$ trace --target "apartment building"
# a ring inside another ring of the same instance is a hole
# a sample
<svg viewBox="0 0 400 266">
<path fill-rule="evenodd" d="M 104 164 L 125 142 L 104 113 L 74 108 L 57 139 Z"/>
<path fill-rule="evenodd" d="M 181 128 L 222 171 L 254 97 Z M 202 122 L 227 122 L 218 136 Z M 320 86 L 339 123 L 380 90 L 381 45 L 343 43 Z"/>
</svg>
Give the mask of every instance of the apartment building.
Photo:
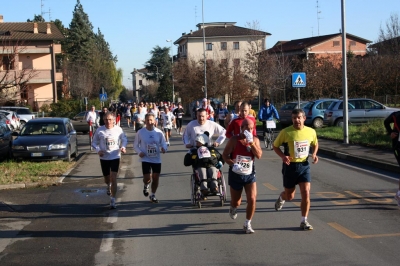
<svg viewBox="0 0 400 266">
<path fill-rule="evenodd" d="M 129 73 L 132 75 L 132 84 L 135 97 L 134 102 L 139 102 L 144 94 L 146 94 L 146 90 L 150 87 L 152 86 L 156 86 L 156 83 L 152 80 L 150 80 L 146 78 L 146 73 L 147 75 L 148 71 L 146 68 L 138 69 L 134 68 L 133 72 Z M 155 76 L 158 73 L 154 73 Z"/>
<path fill-rule="evenodd" d="M 253 44 L 257 46 L 258 52 L 266 49 L 266 37 L 271 35 L 270 33 L 258 30 L 236 26 L 236 22 L 213 22 L 211 23 L 200 23 L 196 25 L 197 29 L 196 31 L 191 31 L 188 33 L 182 33 L 182 36 L 177 39 L 173 44 L 178 45 L 178 59 L 185 58 L 191 58 L 195 60 L 204 60 L 204 53 L 205 51 L 206 60 L 211 61 L 225 62 L 230 66 L 234 65 L 238 67 Z M 203 40 L 203 35 L 205 40 L 205 46 Z"/>
<path fill-rule="evenodd" d="M 340 33 L 333 34 L 286 41 L 280 41 L 276 43 L 273 47 L 261 53 L 272 53 L 281 54 L 285 56 L 298 56 L 308 58 L 311 56 L 318 57 L 326 57 L 329 55 L 337 55 L 341 57 L 342 51 L 342 34 Z M 367 52 L 367 44 L 372 42 L 368 40 L 348 33 L 346 35 L 346 44 L 347 52 L 351 52 L 356 56 L 364 56 Z"/>
<path fill-rule="evenodd" d="M 0 68 L 0 82 L 9 84 L 14 83 L 14 87 L 1 91 L 3 100 L 3 104 L 14 105 L 24 104 L 29 105 L 36 111 L 44 104 L 49 104 L 57 101 L 57 82 L 62 82 L 63 79 L 61 71 L 57 71 L 56 64 L 55 55 L 61 53 L 61 44 L 55 43 L 65 38 L 53 22 L 3 22 L 3 16 L 0 15 L 0 54 L 2 61 Z M 13 91 L 18 93 L 11 93 Z"/>
</svg>

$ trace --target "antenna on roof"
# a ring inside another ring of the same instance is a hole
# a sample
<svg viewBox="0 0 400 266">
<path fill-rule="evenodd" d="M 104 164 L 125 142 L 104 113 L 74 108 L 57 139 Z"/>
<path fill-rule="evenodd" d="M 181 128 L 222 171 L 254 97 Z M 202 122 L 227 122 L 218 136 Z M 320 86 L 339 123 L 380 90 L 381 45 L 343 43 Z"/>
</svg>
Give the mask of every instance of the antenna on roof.
<svg viewBox="0 0 400 266">
<path fill-rule="evenodd" d="M 44 20 L 44 14 L 49 14 L 49 21 L 51 21 L 51 12 L 50 7 L 48 12 L 43 11 L 44 4 L 43 1 L 45 0 L 41 0 L 41 15 Z"/>
<path fill-rule="evenodd" d="M 195 6 L 195 25 L 197 25 L 197 6 Z"/>
<path fill-rule="evenodd" d="M 317 7 L 316 5 L 317 11 L 317 18 L 318 32 L 318 37 L 320 35 L 319 30 L 319 20 L 321 19 L 320 16 L 321 11 L 319 11 L 320 6 L 319 5 L 319 1 L 318 0 L 316 1 L 317 3 Z"/>
</svg>

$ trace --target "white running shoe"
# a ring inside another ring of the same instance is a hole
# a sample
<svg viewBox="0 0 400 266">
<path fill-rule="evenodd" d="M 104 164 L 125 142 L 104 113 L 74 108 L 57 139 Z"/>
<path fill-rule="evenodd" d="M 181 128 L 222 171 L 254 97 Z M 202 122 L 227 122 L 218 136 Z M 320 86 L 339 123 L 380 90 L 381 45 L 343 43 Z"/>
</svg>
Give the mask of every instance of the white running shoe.
<svg viewBox="0 0 400 266">
<path fill-rule="evenodd" d="M 280 198 L 279 196 L 275 203 L 275 210 L 277 211 L 281 210 L 285 202 L 285 201 L 280 199 Z"/>
<path fill-rule="evenodd" d="M 255 232 L 252 228 L 250 223 L 246 225 L 245 223 L 243 226 L 243 230 L 244 230 L 246 234 L 251 234 Z"/>
<path fill-rule="evenodd" d="M 230 218 L 232 219 L 236 219 L 237 217 L 237 208 L 233 208 L 231 205 L 229 212 Z"/>
<path fill-rule="evenodd" d="M 112 209 L 116 209 L 115 198 L 112 197 L 110 201 L 110 208 Z"/>
</svg>

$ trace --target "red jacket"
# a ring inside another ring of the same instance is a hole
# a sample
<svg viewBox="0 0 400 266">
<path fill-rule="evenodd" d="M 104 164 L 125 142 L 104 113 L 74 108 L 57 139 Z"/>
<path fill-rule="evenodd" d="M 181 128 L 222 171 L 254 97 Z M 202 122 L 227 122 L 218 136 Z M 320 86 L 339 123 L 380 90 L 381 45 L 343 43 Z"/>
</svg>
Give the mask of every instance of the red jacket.
<svg viewBox="0 0 400 266">
<path fill-rule="evenodd" d="M 231 138 L 232 136 L 237 135 L 240 133 L 240 128 L 242 123 L 245 118 L 244 118 L 243 118 L 239 116 L 230 121 L 230 122 L 227 129 L 226 130 L 226 136 L 227 138 Z M 249 114 L 246 118 L 248 118 L 252 120 L 254 124 L 253 132 L 252 132 L 255 137 L 257 135 L 256 130 L 256 121 L 254 117 L 250 115 Z"/>
</svg>

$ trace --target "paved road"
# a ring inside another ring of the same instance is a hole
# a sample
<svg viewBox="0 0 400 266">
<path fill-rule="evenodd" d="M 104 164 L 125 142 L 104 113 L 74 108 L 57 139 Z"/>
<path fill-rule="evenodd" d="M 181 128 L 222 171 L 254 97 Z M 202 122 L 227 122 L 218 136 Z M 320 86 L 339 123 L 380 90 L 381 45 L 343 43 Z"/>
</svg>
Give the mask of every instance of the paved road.
<svg viewBox="0 0 400 266">
<path fill-rule="evenodd" d="M 237 220 L 230 220 L 227 206 L 221 207 L 215 197 L 204 203 L 202 210 L 191 206 L 189 200 L 189 183 L 190 169 L 183 166 L 183 155 L 186 150 L 181 144 L 180 136 L 174 135 L 168 154 L 163 156 L 162 176 L 158 196 L 160 204 L 152 204 L 142 194 L 141 170 L 131 146 L 123 160 L 118 181 L 121 192 L 118 197 L 118 208 L 115 212 L 108 209 L 108 200 L 102 180 L 97 155 L 91 154 L 85 155 L 82 161 L 61 186 L 44 189 L 32 189 L 16 191 L 1 191 L 0 200 L 9 204 L 2 206 L 0 228 L 0 261 L 2 265 L 171 265 L 289 265 L 297 264 L 324 265 L 397 265 L 400 258 L 398 251 L 400 212 L 393 199 L 397 181 L 394 174 L 375 169 L 369 171 L 349 165 L 328 157 L 322 158 L 318 164 L 312 166 L 312 207 L 309 219 L 315 230 L 308 232 L 299 230 L 300 219 L 299 194 L 295 201 L 286 203 L 282 211 L 277 212 L 272 208 L 281 188 L 280 161 L 273 152 L 264 150 L 263 158 L 256 162 L 258 183 L 257 211 L 252 223 L 256 233 L 252 235 L 244 235 L 241 229 L 244 218 L 245 200 L 242 204 Z M 134 136 L 129 128 L 128 136 L 131 144 Z M 224 167 L 225 176 L 228 168 Z"/>
</svg>

